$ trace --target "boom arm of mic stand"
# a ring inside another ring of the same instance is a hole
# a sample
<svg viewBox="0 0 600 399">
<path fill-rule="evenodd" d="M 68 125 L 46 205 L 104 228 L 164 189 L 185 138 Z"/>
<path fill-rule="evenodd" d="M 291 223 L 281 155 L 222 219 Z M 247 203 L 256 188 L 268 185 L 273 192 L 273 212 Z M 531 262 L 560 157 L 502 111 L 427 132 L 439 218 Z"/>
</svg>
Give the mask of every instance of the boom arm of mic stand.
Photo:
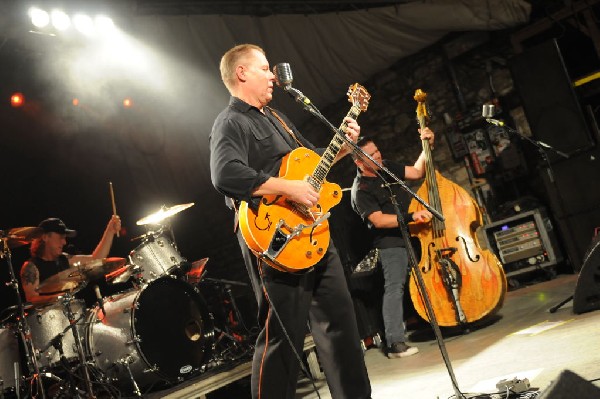
<svg viewBox="0 0 600 399">
<path fill-rule="evenodd" d="M 540 152 L 545 154 L 545 149 L 547 149 L 566 159 L 567 159 L 571 156 L 563 152 L 556 149 L 548 144 L 544 143 L 545 142 L 535 140 L 530 137 L 526 136 L 515 129 L 503 123 L 501 126 L 505 128 L 508 132 L 516 135 L 520 138 L 529 142 L 537 148 Z"/>
<path fill-rule="evenodd" d="M 444 221 L 445 219 L 443 215 L 434 209 L 415 193 L 411 189 L 407 187 L 405 183 L 384 166 L 373 159 L 370 155 L 366 153 L 355 143 L 342 132 L 327 120 L 313 104 L 309 101 L 298 101 L 303 107 L 307 111 L 313 115 L 328 127 L 335 134 L 339 134 L 347 144 L 351 147 L 353 152 L 363 159 L 368 159 L 376 165 L 397 183 L 416 200 L 420 203 L 440 221 Z M 297 98 L 292 92 L 288 91 L 288 92 L 292 97 Z"/>
</svg>

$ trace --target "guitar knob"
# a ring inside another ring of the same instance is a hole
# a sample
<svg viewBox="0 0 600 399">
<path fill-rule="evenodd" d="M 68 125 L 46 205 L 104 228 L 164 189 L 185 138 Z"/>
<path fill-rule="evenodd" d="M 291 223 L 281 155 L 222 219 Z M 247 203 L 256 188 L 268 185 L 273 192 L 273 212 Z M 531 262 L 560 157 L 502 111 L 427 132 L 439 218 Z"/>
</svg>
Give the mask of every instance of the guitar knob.
<svg viewBox="0 0 600 399">
<path fill-rule="evenodd" d="M 306 253 L 306 257 L 309 258 L 313 257 L 312 256 L 312 251 L 307 251 Z"/>
<path fill-rule="evenodd" d="M 322 247 L 319 247 L 317 251 L 317 252 L 319 255 L 323 254 L 324 250 Z"/>
</svg>

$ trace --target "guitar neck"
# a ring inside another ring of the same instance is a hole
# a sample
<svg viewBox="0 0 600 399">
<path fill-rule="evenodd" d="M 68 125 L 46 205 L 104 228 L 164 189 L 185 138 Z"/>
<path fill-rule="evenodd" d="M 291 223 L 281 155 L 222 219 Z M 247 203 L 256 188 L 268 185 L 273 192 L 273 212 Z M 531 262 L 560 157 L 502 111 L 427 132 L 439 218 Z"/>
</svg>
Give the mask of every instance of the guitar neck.
<svg viewBox="0 0 600 399">
<path fill-rule="evenodd" d="M 342 135 L 347 130 L 347 123 L 344 121 L 340 126 L 337 132 L 332 139 L 321 158 L 312 175 L 309 179 L 309 181 L 315 190 L 319 191 L 326 177 L 330 170 L 332 165 L 345 141 Z M 360 114 L 361 110 L 357 106 L 352 106 L 347 116 L 356 120 Z"/>
</svg>

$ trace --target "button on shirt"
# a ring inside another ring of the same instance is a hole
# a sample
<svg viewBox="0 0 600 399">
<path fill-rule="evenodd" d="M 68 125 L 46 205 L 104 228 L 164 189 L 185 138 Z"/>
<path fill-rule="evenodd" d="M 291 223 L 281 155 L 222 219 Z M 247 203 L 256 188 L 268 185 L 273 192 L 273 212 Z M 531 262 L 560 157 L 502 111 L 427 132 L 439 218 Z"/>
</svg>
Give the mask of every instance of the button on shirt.
<svg viewBox="0 0 600 399">
<path fill-rule="evenodd" d="M 231 97 L 228 107 L 219 114 L 214 123 L 210 138 L 210 150 L 211 154 L 210 165 L 212 183 L 221 193 L 238 201 L 246 201 L 256 206 L 259 197 L 251 197 L 252 192 L 271 177 L 278 176 L 282 158 L 292 150 L 299 146 L 267 106 L 264 114 L 255 107 L 235 97 Z M 283 119 L 304 147 L 315 150 L 314 146 L 304 138 L 287 118 L 280 112 L 276 111 L 278 116 Z"/>
</svg>

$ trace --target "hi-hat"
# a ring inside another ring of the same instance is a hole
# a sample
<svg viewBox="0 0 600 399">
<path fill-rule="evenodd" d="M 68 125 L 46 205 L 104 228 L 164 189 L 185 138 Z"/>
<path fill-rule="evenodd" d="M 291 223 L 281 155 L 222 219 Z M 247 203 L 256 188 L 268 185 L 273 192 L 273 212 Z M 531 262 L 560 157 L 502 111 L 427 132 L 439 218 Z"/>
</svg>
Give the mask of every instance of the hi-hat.
<svg viewBox="0 0 600 399">
<path fill-rule="evenodd" d="M 82 288 L 83 283 L 87 281 L 86 277 L 79 267 L 70 267 L 70 268 L 62 271 L 45 280 L 39 285 L 38 292 L 41 295 L 50 295 L 70 291 L 74 291 L 77 289 Z"/>
<path fill-rule="evenodd" d="M 7 241 L 9 248 L 13 248 L 18 247 L 24 245 L 30 244 L 33 239 L 40 237 L 43 233 L 43 229 L 39 227 L 19 227 L 10 229 L 6 235 L 2 234 L 2 238 L 7 238 Z"/>
<path fill-rule="evenodd" d="M 188 203 L 186 204 L 174 205 L 174 206 L 167 208 L 163 206 L 156 212 L 145 217 L 141 219 L 136 222 L 137 225 L 158 224 L 165 219 L 174 215 L 194 205 L 194 203 Z"/>
</svg>

